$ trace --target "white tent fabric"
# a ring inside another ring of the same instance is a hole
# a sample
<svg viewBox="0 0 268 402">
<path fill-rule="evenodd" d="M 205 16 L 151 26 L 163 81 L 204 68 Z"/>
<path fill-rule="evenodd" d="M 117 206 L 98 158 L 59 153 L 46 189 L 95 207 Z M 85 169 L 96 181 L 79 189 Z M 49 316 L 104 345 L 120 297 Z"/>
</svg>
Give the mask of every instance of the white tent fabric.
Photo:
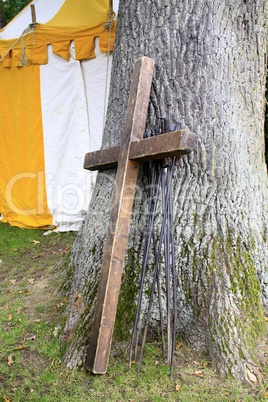
<svg viewBox="0 0 268 402">
<path fill-rule="evenodd" d="M 86 212 L 90 199 L 95 179 L 95 174 L 83 169 L 84 154 L 90 150 L 95 150 L 101 147 L 103 124 L 105 89 L 109 88 L 110 78 L 111 60 L 106 60 L 109 56 L 100 52 L 97 45 L 95 49 L 96 58 L 82 61 L 76 61 L 73 46 L 69 63 L 53 53 L 50 46 L 48 51 L 49 63 L 41 66 L 41 91 L 45 155 L 47 194 L 48 206 L 53 216 L 54 224 L 58 230 L 78 230 Z M 108 63 L 108 74 L 106 78 L 107 61 Z"/>
<path fill-rule="evenodd" d="M 0 37 L 4 39 L 10 39 L 20 37 L 20 36 L 24 30 L 28 25 L 30 21 L 30 11 L 29 7 L 25 7 L 5 28 L 1 33 Z M 36 11 L 36 15 L 38 22 L 44 24 L 53 18 L 53 17 L 58 11 L 61 7 L 64 4 L 65 0 L 46 0 L 44 1 L 36 0 L 30 3 L 35 5 Z"/>
</svg>

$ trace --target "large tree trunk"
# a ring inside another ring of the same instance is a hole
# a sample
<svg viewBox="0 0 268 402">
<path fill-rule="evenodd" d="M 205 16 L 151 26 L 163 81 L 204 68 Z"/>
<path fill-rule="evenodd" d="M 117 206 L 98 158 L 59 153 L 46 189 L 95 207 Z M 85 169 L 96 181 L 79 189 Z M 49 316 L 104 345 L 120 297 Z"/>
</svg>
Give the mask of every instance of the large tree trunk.
<svg viewBox="0 0 268 402">
<path fill-rule="evenodd" d="M 177 121 L 197 135 L 195 152 L 181 160 L 174 179 L 175 238 L 178 284 L 178 331 L 194 349 L 208 351 L 220 372 L 225 375 L 231 373 L 240 380 L 255 381 L 259 376 L 254 348 L 263 330 L 263 306 L 268 304 L 268 276 L 265 270 L 268 264 L 267 231 L 267 171 L 264 158 L 264 111 L 266 30 L 267 10 L 264 0 L 211 0 L 201 1 L 155 0 L 121 0 L 118 18 L 116 49 L 114 54 L 111 93 L 103 146 L 119 144 L 124 121 L 133 62 L 142 55 L 155 58 L 156 66 L 150 102 L 147 130 L 155 130 L 157 117 L 167 117 L 167 105 L 171 103 L 171 114 L 173 122 Z M 71 369 L 84 364 L 87 343 L 94 310 L 94 303 L 102 257 L 102 248 L 108 222 L 111 196 L 115 172 L 99 173 L 87 217 L 75 243 L 67 270 L 65 289 L 70 299 L 64 332 L 68 344 L 64 361 Z M 144 215 L 146 200 L 146 181 L 141 168 L 126 261 L 115 333 L 123 332 L 129 336 L 133 323 L 142 249 Z"/>
</svg>

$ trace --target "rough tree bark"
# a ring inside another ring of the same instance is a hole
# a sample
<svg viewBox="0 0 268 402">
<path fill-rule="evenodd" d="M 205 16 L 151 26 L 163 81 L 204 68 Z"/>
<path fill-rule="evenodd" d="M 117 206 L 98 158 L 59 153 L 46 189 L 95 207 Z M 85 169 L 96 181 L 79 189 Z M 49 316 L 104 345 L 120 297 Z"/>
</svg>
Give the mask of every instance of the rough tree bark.
<svg viewBox="0 0 268 402">
<path fill-rule="evenodd" d="M 150 102 L 147 130 L 155 130 L 157 117 L 167 117 L 167 105 L 171 104 L 172 122 L 178 121 L 198 136 L 194 153 L 182 159 L 174 177 L 174 195 L 176 256 L 178 283 L 178 331 L 194 349 L 208 351 L 220 373 L 224 375 L 230 373 L 239 380 L 253 382 L 261 378 L 254 347 L 263 333 L 263 309 L 268 305 L 268 295 L 267 200 L 267 170 L 264 158 L 264 109 L 267 2 L 263 0 L 207 0 L 203 2 L 196 0 L 131 0 L 121 0 L 118 18 L 117 37 L 113 63 L 112 82 L 106 127 L 103 142 L 104 146 L 119 144 L 123 125 L 133 64 L 142 54 L 156 59 L 156 68 Z M 109 216 L 111 195 L 115 173 L 110 171 L 98 175 L 94 193 L 85 222 L 77 237 L 67 269 L 64 288 L 69 298 L 64 335 L 67 345 L 64 361 L 72 369 L 84 364 L 102 256 L 102 248 Z M 133 323 L 143 243 L 143 229 L 146 207 L 146 181 L 141 168 L 120 298 L 115 335 L 129 336 Z"/>
</svg>

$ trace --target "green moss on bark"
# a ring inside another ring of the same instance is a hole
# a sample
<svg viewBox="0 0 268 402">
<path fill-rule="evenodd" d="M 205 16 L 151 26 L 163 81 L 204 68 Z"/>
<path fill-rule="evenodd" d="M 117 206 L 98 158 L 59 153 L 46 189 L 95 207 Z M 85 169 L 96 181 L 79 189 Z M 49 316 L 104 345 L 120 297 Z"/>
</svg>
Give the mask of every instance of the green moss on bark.
<svg viewBox="0 0 268 402">
<path fill-rule="evenodd" d="M 250 252 L 238 235 L 235 243 L 231 236 L 226 239 L 219 236 L 214 238 L 210 257 L 210 268 L 211 274 L 217 277 L 217 281 L 220 285 L 221 297 L 226 297 L 233 303 L 230 307 L 233 311 L 226 310 L 226 303 L 221 311 L 216 311 L 219 316 L 218 324 L 214 322 L 214 317 L 210 321 L 212 324 L 210 329 L 215 328 L 211 332 L 212 339 L 221 332 L 223 337 L 231 337 L 236 336 L 239 341 L 239 355 L 244 357 L 244 351 L 247 350 L 254 360 L 253 353 L 257 340 L 261 338 L 265 332 L 264 317 L 261 301 L 261 289 L 253 259 L 250 254 Z M 254 247 L 254 242 L 251 242 L 251 251 Z M 214 325 L 219 325 L 220 329 L 216 330 Z M 221 314 L 225 316 L 221 321 Z"/>
<path fill-rule="evenodd" d="M 136 308 L 136 300 L 140 285 L 140 279 L 141 267 L 133 249 L 129 249 L 128 252 L 121 286 L 120 293 L 117 310 L 114 332 L 114 341 L 120 341 L 127 340 L 130 338 L 135 318 Z"/>
</svg>

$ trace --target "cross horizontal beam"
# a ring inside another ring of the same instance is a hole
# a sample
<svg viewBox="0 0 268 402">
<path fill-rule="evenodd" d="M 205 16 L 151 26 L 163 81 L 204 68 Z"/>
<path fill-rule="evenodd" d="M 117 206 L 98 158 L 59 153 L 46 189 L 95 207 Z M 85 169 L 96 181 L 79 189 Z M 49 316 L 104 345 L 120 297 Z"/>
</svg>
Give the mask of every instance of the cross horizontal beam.
<svg viewBox="0 0 268 402">
<path fill-rule="evenodd" d="M 141 162 L 152 160 L 158 160 L 169 157 L 184 155 L 191 152 L 194 146 L 195 139 L 195 135 L 189 131 L 185 130 L 181 130 L 173 132 L 166 133 L 163 135 L 159 135 L 131 142 L 130 146 L 129 159 Z M 112 168 L 117 166 L 122 146 L 116 146 L 105 149 L 103 149 L 93 152 L 85 154 L 84 168 L 90 170 L 102 170 Z"/>
</svg>

